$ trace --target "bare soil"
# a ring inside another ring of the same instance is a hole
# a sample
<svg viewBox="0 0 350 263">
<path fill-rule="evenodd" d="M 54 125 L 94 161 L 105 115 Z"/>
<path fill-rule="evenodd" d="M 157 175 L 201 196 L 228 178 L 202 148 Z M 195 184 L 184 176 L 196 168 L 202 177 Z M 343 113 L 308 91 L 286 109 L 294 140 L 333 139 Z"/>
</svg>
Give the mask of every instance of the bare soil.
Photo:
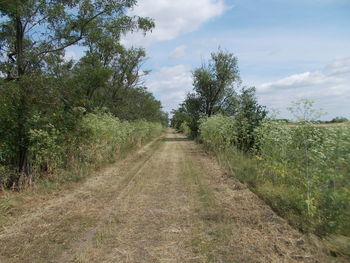
<svg viewBox="0 0 350 263">
<path fill-rule="evenodd" d="M 76 187 L 28 208 L 21 216 L 12 217 L 0 231 L 0 263 L 15 262 L 128 262 L 132 263 L 143 262 L 285 262 L 342 262 L 340 258 L 331 258 L 317 239 L 302 234 L 277 215 L 261 200 L 242 184 L 229 177 L 214 159 L 205 153 L 198 145 L 181 135 L 169 130 L 164 138 L 151 143 L 122 161 L 118 161 Z"/>
</svg>

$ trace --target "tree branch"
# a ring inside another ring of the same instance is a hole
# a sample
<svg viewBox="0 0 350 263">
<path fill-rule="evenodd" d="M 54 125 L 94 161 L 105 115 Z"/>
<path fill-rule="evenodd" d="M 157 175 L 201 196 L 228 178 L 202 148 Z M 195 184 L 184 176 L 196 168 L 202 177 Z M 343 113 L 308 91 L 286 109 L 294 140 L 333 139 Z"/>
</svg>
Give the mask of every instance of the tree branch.
<svg viewBox="0 0 350 263">
<path fill-rule="evenodd" d="M 73 40 L 57 48 L 47 50 L 39 52 L 37 55 L 38 56 L 45 54 L 58 52 L 63 50 L 68 47 L 77 43 L 84 38 L 85 29 L 88 24 L 101 15 L 107 11 L 105 10 L 104 10 L 95 15 L 86 21 L 81 27 L 80 33 L 78 37 L 77 37 Z"/>
</svg>

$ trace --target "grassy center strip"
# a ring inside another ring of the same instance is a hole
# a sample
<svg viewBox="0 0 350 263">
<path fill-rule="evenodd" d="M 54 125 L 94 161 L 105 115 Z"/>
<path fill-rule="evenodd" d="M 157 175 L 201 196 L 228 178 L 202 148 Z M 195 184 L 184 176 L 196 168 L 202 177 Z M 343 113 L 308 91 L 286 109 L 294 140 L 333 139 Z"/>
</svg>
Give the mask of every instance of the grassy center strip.
<svg viewBox="0 0 350 263">
<path fill-rule="evenodd" d="M 195 222 L 199 225 L 193 233 L 192 246 L 194 253 L 196 253 L 200 259 L 198 262 L 235 262 L 233 252 L 230 246 L 233 234 L 233 229 L 231 220 L 226 211 L 220 205 L 215 195 L 213 188 L 209 183 L 206 177 L 208 175 L 200 168 L 200 163 L 193 159 L 190 155 L 186 153 L 183 158 L 183 170 L 184 179 L 190 193 L 192 193 L 192 199 L 193 205 L 198 222 Z"/>
</svg>

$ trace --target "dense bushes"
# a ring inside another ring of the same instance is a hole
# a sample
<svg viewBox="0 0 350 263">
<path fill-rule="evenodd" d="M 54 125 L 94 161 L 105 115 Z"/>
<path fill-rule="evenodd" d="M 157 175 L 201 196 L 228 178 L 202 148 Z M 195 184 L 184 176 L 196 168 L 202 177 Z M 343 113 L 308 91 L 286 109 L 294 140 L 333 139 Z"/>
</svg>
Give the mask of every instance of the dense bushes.
<svg viewBox="0 0 350 263">
<path fill-rule="evenodd" d="M 32 176 L 24 176 L 15 173 L 11 166 L 4 165 L 0 166 L 0 185 L 7 187 L 13 187 L 20 188 L 29 183 L 33 183 L 38 177 L 49 177 L 63 169 L 74 169 L 81 166 L 91 166 L 95 167 L 113 160 L 120 155 L 134 147 L 140 145 L 151 138 L 160 135 L 163 129 L 161 124 L 141 120 L 137 121 L 122 121 L 108 113 L 90 113 L 81 117 L 74 130 L 67 132 L 56 127 L 55 124 L 47 124 L 41 129 L 32 129 L 29 131 L 30 145 L 28 154 L 32 169 Z M 6 147 L 0 147 L 0 160 L 6 159 Z M 21 179 L 14 180 L 14 176 L 24 177 Z M 20 183 L 13 185 L 16 182 Z"/>
<path fill-rule="evenodd" d="M 238 139 L 237 137 L 235 121 L 232 118 L 220 115 L 216 115 L 209 118 L 205 118 L 201 120 L 201 123 L 199 127 L 200 139 L 209 147 L 215 149 L 224 149 L 235 144 Z"/>
<path fill-rule="evenodd" d="M 230 118 L 221 116 L 214 116 L 203 120 L 200 126 L 200 135 L 203 142 L 212 149 L 216 151 L 222 162 L 241 180 L 247 183 L 276 210 L 302 229 L 322 235 L 328 233 L 342 233 L 350 236 L 349 220 L 350 222 L 350 165 L 350 127 L 345 126 L 329 127 L 318 127 L 308 122 L 301 122 L 296 125 L 289 125 L 279 122 L 266 120 L 254 130 L 255 145 L 249 153 L 245 154 L 237 148 L 237 143 L 241 137 L 237 136 L 238 124 Z"/>
<path fill-rule="evenodd" d="M 192 135 L 191 130 L 187 123 L 186 122 L 182 122 L 184 123 L 181 123 L 180 128 L 178 130 L 186 135 L 186 136 L 191 137 Z"/>
<path fill-rule="evenodd" d="M 90 135 L 87 138 L 88 142 L 84 146 L 85 149 L 83 151 L 85 158 L 88 162 L 97 164 L 102 162 L 106 159 L 113 160 L 117 154 L 123 152 L 130 147 L 140 145 L 151 138 L 157 136 L 159 136 L 162 131 L 162 127 L 159 123 L 155 123 L 143 121 L 133 121 L 135 122 L 122 121 L 109 114 L 95 115 L 97 114 L 88 114 L 83 121 L 83 126 L 90 131 Z"/>
</svg>

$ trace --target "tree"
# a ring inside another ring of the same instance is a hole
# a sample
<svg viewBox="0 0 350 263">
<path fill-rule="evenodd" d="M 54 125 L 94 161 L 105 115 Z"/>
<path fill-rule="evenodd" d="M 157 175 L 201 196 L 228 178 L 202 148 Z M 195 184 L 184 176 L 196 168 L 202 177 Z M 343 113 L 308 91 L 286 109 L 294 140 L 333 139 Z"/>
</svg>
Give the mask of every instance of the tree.
<svg viewBox="0 0 350 263">
<path fill-rule="evenodd" d="M 204 63 L 200 68 L 195 69 L 193 73 L 193 92 L 188 94 L 185 100 L 180 106 L 178 110 L 173 111 L 172 126 L 179 130 L 183 122 L 191 129 L 191 136 L 196 137 L 198 134 L 199 120 L 203 118 L 218 114 L 231 117 L 235 123 L 235 133 L 239 139 L 236 143 L 237 148 L 243 151 L 248 152 L 255 144 L 254 129 L 258 127 L 267 114 L 266 108 L 258 103 L 256 96 L 256 91 L 254 87 L 249 88 L 243 87 L 240 93 L 236 92 L 236 87 L 241 84 L 237 62 L 237 58 L 231 53 L 220 50 L 216 53 L 212 53 L 211 58 L 206 66 Z"/>
<path fill-rule="evenodd" d="M 334 123 L 342 123 L 350 121 L 345 117 L 339 117 L 339 116 L 334 118 L 329 122 Z"/>
<path fill-rule="evenodd" d="M 93 38 L 97 43 L 104 40 L 96 37 L 109 35 L 108 40 L 118 42 L 122 33 L 140 28 L 146 31 L 151 29 L 154 25 L 153 22 L 147 19 L 136 17 L 129 17 L 125 15 L 126 10 L 136 4 L 135 0 L 118 1 L 112 0 L 89 0 L 85 1 L 81 0 L 70 1 L 42 0 L 2 0 L 0 3 L 0 13 L 3 19 L 0 42 L 2 48 L 1 52 L 3 57 L 2 66 L 7 70 L 6 74 L 8 79 L 18 78 L 42 63 L 48 54 L 62 52 L 68 47 L 77 44 L 90 45 Z"/>
<path fill-rule="evenodd" d="M 230 52 L 220 50 L 216 53 L 212 53 L 209 62 L 194 70 L 193 75 L 193 92 L 188 94 L 184 102 L 181 106 L 181 112 L 185 112 L 188 117 L 187 124 L 191 130 L 192 136 L 197 136 L 199 124 L 199 119 L 205 116 L 209 117 L 215 114 L 219 113 L 227 115 L 233 105 L 233 97 L 236 96 L 235 88 L 240 82 L 239 72 L 237 62 L 237 58 Z"/>
<path fill-rule="evenodd" d="M 161 102 L 155 99 L 152 93 L 148 92 L 146 87 L 137 87 L 139 88 L 127 89 L 123 90 L 119 94 L 121 98 L 120 103 L 115 107 L 111 108 L 111 113 L 121 119 L 134 120 L 142 119 L 153 122 L 167 122 L 167 117 L 162 110 Z"/>
<path fill-rule="evenodd" d="M 136 0 L 7 0 L 0 0 L 1 29 L 0 34 L 0 73 L 5 81 L 1 83 L 2 98 L 10 109 L 12 116 L 11 122 L 4 118 L 0 122 L 15 132 L 8 133 L 4 130 L 0 131 L 11 137 L 12 147 L 17 154 L 11 158 L 19 173 L 30 174 L 30 162 L 28 162 L 28 149 L 30 144 L 29 135 L 32 117 L 38 112 L 45 114 L 55 106 L 63 104 L 67 105 L 67 101 L 55 99 L 57 85 L 47 86 L 48 75 L 52 62 L 61 60 L 60 65 L 65 66 L 62 57 L 66 48 L 73 45 L 81 45 L 86 46 L 95 54 L 99 54 L 102 65 L 98 65 L 105 78 L 108 74 L 104 67 L 111 62 L 107 51 L 114 55 L 118 51 L 120 36 L 127 31 L 140 29 L 146 32 L 155 26 L 150 19 L 138 17 L 130 17 L 126 15 L 126 10 L 136 4 Z M 100 77 L 96 74 L 90 78 L 95 78 L 96 85 L 91 87 L 91 92 L 87 93 L 87 97 L 96 96 L 97 82 Z"/>
<path fill-rule="evenodd" d="M 181 125 L 184 123 L 189 123 L 191 119 L 190 115 L 187 113 L 185 108 L 183 104 L 176 110 L 174 110 L 171 112 L 173 116 L 172 115 L 171 122 L 171 127 L 175 128 L 176 130 L 180 131 Z"/>
<path fill-rule="evenodd" d="M 216 53 L 212 53 L 208 65 L 204 64 L 193 72 L 193 77 L 194 95 L 200 102 L 200 111 L 209 117 L 214 114 L 219 112 L 224 113 L 231 107 L 232 98 L 235 94 L 234 85 L 235 84 L 240 82 L 239 72 L 237 62 L 237 58 L 231 53 L 220 50 Z"/>
<path fill-rule="evenodd" d="M 231 114 L 236 122 L 236 132 L 238 139 L 236 147 L 243 151 L 247 152 L 252 149 L 255 144 L 256 139 L 254 135 L 254 131 L 261 123 L 265 118 L 268 112 L 267 113 L 266 107 L 260 105 L 257 100 L 256 95 L 256 89 L 253 87 L 248 88 L 244 87 L 241 92 L 238 96 L 233 98 L 233 105 Z"/>
</svg>

